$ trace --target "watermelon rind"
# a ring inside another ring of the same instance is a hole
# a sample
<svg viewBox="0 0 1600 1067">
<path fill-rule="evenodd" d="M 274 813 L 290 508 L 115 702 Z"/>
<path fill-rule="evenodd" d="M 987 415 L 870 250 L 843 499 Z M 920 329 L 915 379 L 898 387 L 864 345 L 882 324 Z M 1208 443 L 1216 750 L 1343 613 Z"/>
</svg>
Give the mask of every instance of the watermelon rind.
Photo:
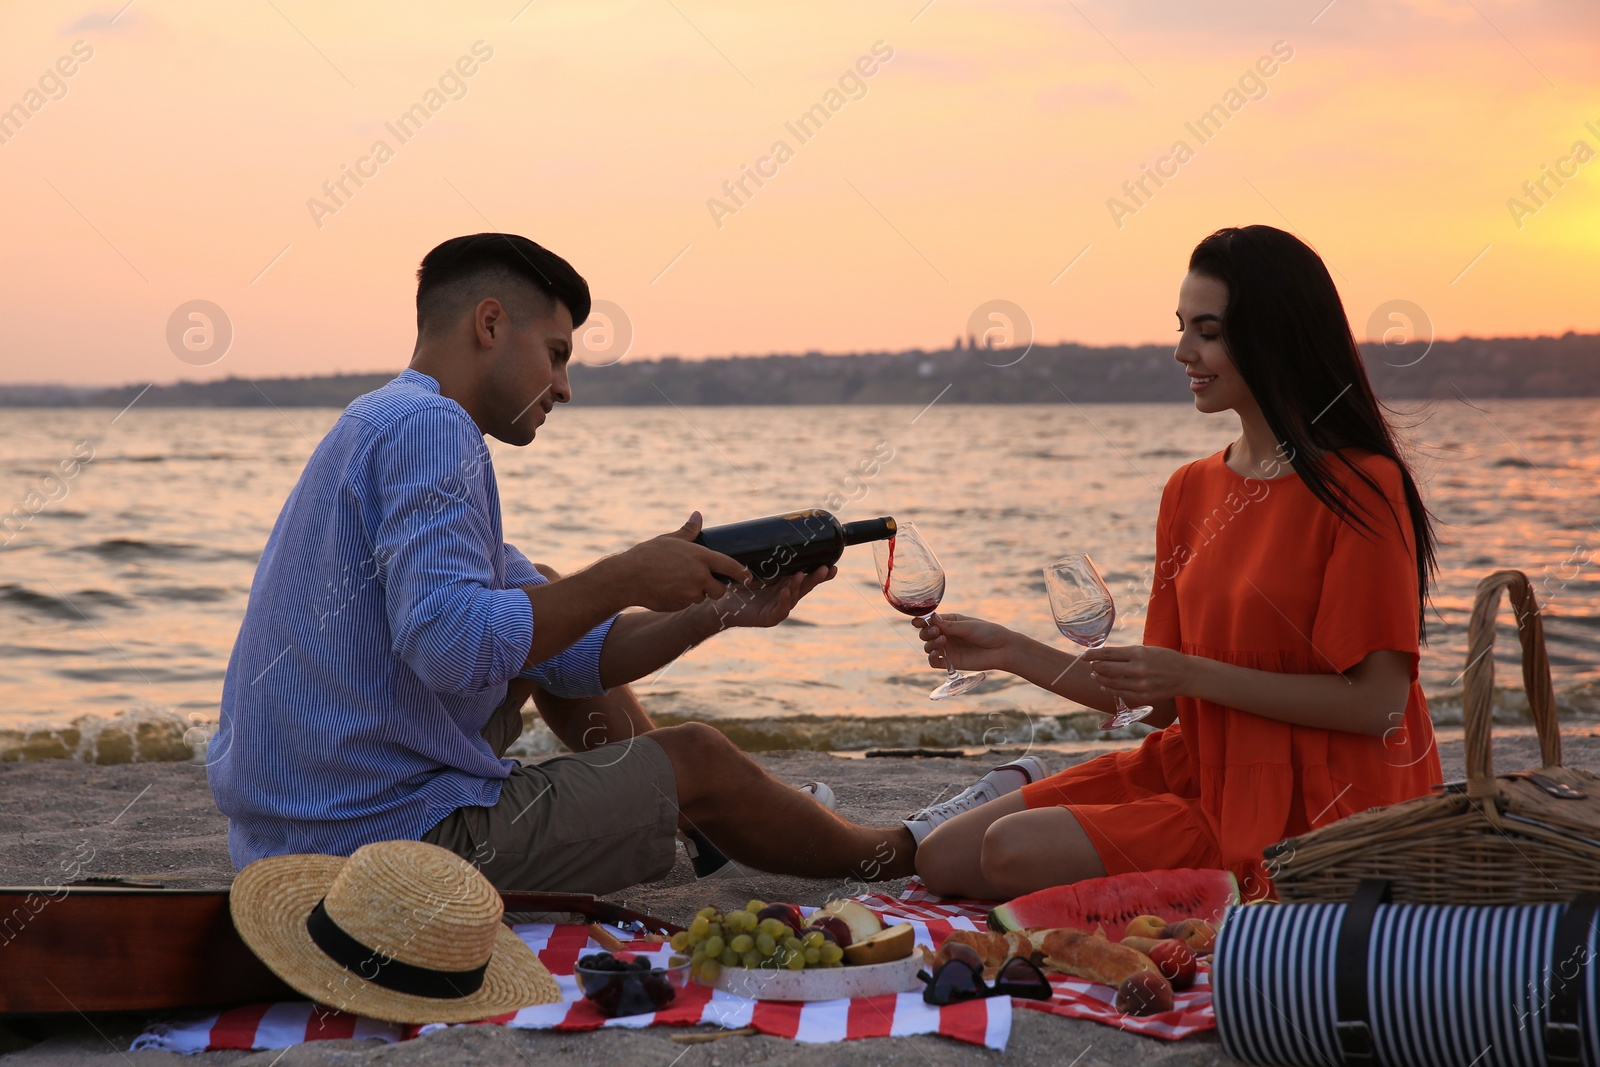
<svg viewBox="0 0 1600 1067">
<path fill-rule="evenodd" d="M 1128 922 L 1139 915 L 1155 915 L 1171 923 L 1186 918 L 1204 918 L 1219 923 L 1226 908 L 1240 901 L 1237 878 L 1230 872 L 1219 870 L 1180 869 L 1167 871 L 1133 872 L 1043 889 L 1017 898 L 990 910 L 986 921 L 990 929 L 999 932 L 1032 929 L 1068 927 L 1093 931 L 1098 924 L 1112 940 L 1120 940 Z"/>
</svg>

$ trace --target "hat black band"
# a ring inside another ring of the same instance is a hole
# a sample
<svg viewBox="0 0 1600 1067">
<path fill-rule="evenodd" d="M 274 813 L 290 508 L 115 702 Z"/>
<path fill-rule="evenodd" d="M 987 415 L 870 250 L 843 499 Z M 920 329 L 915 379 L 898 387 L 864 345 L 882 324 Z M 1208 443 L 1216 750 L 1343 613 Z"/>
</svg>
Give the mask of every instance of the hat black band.
<svg viewBox="0 0 1600 1067">
<path fill-rule="evenodd" d="M 395 992 L 436 999 L 459 999 L 477 992 L 482 986 L 488 963 L 472 969 L 456 971 L 437 970 L 407 963 L 387 956 L 361 943 L 342 928 L 326 912 L 323 899 L 319 901 L 306 920 L 306 928 L 313 942 L 332 960 L 363 979 Z"/>
</svg>

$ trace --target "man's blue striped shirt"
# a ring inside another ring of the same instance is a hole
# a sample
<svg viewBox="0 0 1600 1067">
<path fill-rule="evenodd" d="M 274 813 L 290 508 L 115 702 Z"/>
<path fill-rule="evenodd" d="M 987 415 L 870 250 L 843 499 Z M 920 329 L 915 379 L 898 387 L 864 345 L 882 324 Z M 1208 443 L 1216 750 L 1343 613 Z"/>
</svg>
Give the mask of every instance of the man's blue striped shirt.
<svg viewBox="0 0 1600 1067">
<path fill-rule="evenodd" d="M 515 760 L 497 758 L 479 734 L 515 675 L 523 674 L 559 696 L 599 695 L 599 655 L 613 620 L 607 620 L 560 655 L 523 672 L 535 625 L 524 587 L 546 581 L 521 552 L 503 541 L 500 505 L 491 460 L 481 432 L 459 404 L 441 396 L 435 379 L 408 369 L 391 383 L 352 402 L 314 451 L 273 528 L 254 577 L 248 606 L 224 681 L 220 726 L 209 747 L 209 778 L 218 806 L 229 819 L 230 854 L 239 868 L 263 856 L 291 853 L 348 854 L 369 841 L 417 838 L 457 807 L 494 804 Z"/>
</svg>

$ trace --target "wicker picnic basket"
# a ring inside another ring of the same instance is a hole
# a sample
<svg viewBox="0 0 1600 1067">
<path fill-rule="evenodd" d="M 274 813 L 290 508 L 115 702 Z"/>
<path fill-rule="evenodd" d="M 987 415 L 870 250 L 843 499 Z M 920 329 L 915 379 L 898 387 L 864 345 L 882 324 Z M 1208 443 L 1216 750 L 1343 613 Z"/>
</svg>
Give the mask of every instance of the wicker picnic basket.
<svg viewBox="0 0 1600 1067">
<path fill-rule="evenodd" d="M 1395 903 L 1479 905 L 1503 905 L 1569 901 L 1577 893 L 1600 891 L 1600 776 L 1561 766 L 1561 744 L 1539 606 L 1525 573 L 1502 569 L 1479 583 L 1470 624 L 1464 699 L 1466 783 L 1453 783 L 1440 793 L 1362 812 L 1266 849 L 1265 855 L 1279 899 L 1284 902 L 1348 902 L 1363 879 L 1387 879 Z M 1494 619 L 1504 589 L 1508 590 L 1520 633 L 1523 678 L 1544 766 L 1536 772 L 1494 773 L 1491 760 Z"/>
</svg>

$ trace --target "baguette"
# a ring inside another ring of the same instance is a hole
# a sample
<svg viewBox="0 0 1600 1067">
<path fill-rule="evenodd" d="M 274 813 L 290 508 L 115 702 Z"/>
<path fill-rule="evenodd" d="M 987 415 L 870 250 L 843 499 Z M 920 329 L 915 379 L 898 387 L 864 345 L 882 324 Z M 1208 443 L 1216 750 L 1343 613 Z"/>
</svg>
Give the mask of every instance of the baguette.
<svg viewBox="0 0 1600 1067">
<path fill-rule="evenodd" d="M 1052 970 L 1116 988 L 1134 974 L 1145 971 L 1161 974 L 1155 963 L 1148 957 L 1134 949 L 1076 929 L 1065 928 L 1045 931 L 1031 931 L 1034 943 L 1043 953 L 1045 966 Z"/>
</svg>

